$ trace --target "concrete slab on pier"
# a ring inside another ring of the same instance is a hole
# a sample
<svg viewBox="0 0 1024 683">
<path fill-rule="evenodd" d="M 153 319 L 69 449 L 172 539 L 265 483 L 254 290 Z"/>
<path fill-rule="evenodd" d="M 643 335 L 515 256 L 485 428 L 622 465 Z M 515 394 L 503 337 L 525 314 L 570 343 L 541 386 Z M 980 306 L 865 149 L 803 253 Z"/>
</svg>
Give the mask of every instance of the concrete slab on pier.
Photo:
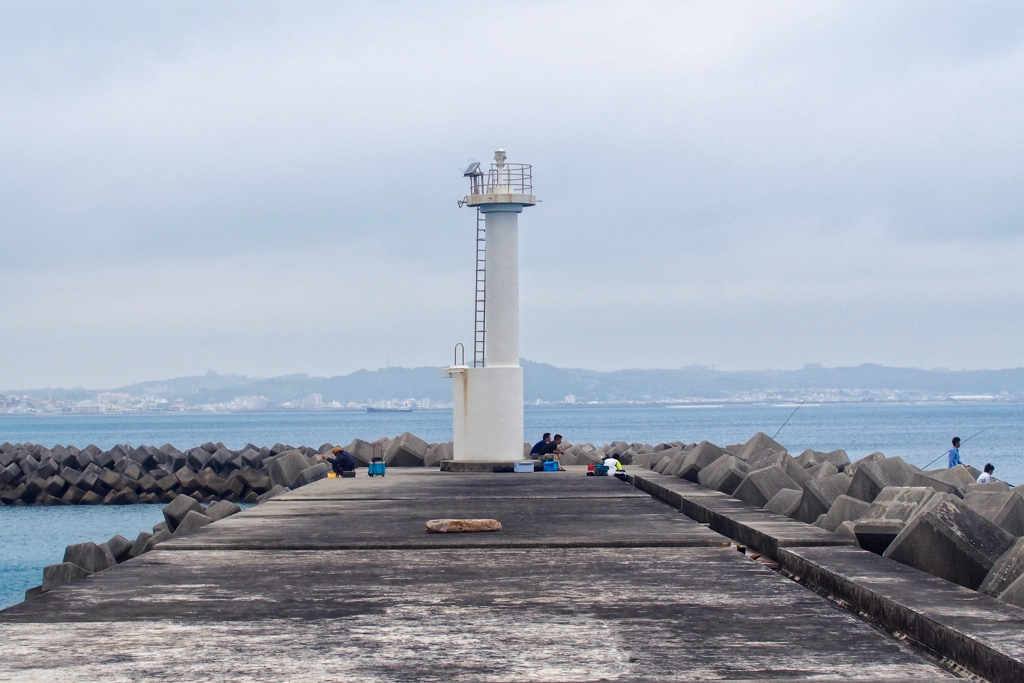
<svg viewBox="0 0 1024 683">
<path fill-rule="evenodd" d="M 819 546 L 854 546 L 853 540 L 840 537 L 826 530 L 751 506 L 742 501 L 679 478 L 652 472 L 630 472 L 635 486 L 696 520 L 708 523 L 711 529 L 754 549 L 774 559 L 778 558 L 780 548 Z"/>
<path fill-rule="evenodd" d="M 872 615 L 887 629 L 903 633 L 929 649 L 970 668 L 972 672 L 994 681 L 1024 681 L 1024 610 L 861 549 L 788 548 L 780 551 L 780 564 L 788 571 L 816 589 L 841 599 L 858 611 Z"/>
<path fill-rule="evenodd" d="M 684 547 L 729 545 L 728 539 L 700 525 L 678 523 L 679 514 L 649 498 L 574 498 L 565 500 L 552 498 L 445 498 L 435 499 L 332 501 L 287 501 L 259 507 L 165 544 L 162 549 L 359 549 L 463 547 Z M 424 522 L 435 518 L 498 519 L 503 527 L 496 533 L 427 534 Z M 316 514 L 309 514 L 309 507 L 316 505 Z"/>
<path fill-rule="evenodd" d="M 648 494 L 612 477 L 587 477 L 585 466 L 568 466 L 564 472 L 507 473 L 503 474 L 457 473 L 461 476 L 440 476 L 437 469 L 389 469 L 386 477 L 366 477 L 361 469 L 357 477 L 340 482 L 330 481 L 303 487 L 277 496 L 274 501 L 327 500 L 384 500 L 462 498 L 512 498 L 517 499 L 556 498 L 562 500 L 576 498 L 628 498 L 649 499 Z"/>
<path fill-rule="evenodd" d="M 712 531 L 612 479 L 531 474 L 472 475 L 422 470 L 390 473 L 384 480 L 326 480 L 208 527 L 191 537 L 208 545 L 190 550 L 186 539 L 77 582 L 0 612 L 3 637 L 0 680 L 267 680 L 541 680 L 545 681 L 826 680 L 944 680 L 951 675 L 926 658 L 738 551 Z M 507 525 L 499 533 L 468 535 L 531 540 L 537 546 L 450 547 L 452 535 L 425 535 L 422 524 L 451 510 L 488 513 Z M 324 547 L 310 551 L 271 546 L 294 533 L 310 535 Z M 432 547 L 408 547 L 414 523 Z M 342 525 L 369 530 L 356 535 L 332 531 Z M 634 548 L 615 545 L 631 534 L 640 540 Z M 351 543 L 353 539 L 374 545 L 360 548 L 326 547 Z M 571 538 L 586 539 L 588 548 L 565 545 Z"/>
</svg>

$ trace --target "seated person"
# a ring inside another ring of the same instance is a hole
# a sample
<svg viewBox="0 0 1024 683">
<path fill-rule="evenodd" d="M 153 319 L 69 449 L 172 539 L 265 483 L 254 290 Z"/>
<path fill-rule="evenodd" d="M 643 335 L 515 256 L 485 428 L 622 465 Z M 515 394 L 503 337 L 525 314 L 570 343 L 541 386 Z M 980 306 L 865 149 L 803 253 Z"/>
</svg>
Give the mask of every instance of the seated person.
<svg viewBox="0 0 1024 683">
<path fill-rule="evenodd" d="M 544 433 L 541 440 L 536 443 L 532 448 L 530 452 L 530 457 L 532 458 L 540 455 L 542 450 L 550 443 L 550 433 Z"/>
<path fill-rule="evenodd" d="M 624 481 L 626 480 L 624 469 L 620 461 L 615 456 L 610 456 L 603 461 L 602 465 L 608 467 L 609 474 L 611 474 Z"/>
<path fill-rule="evenodd" d="M 990 462 L 984 466 L 984 470 L 982 474 L 977 478 L 977 483 L 989 483 L 994 481 L 993 475 L 994 471 L 994 467 Z"/>
<path fill-rule="evenodd" d="M 342 472 L 355 470 L 355 459 L 351 454 L 339 447 L 334 447 L 331 452 L 332 455 L 325 458 L 331 464 L 334 471 L 340 476 Z"/>
<path fill-rule="evenodd" d="M 556 434 L 553 440 L 549 442 L 541 448 L 539 454 L 541 461 L 553 461 L 559 464 L 559 471 L 564 471 L 560 464 L 558 456 L 565 453 L 559 447 L 563 438 L 560 434 Z"/>
</svg>

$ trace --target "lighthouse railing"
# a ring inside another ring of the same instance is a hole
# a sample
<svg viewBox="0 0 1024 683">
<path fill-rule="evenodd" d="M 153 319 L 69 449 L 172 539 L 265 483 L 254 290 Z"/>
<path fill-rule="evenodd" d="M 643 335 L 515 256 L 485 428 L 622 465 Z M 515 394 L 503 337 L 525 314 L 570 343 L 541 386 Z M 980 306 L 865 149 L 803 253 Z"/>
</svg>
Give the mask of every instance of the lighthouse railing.
<svg viewBox="0 0 1024 683">
<path fill-rule="evenodd" d="M 487 174 L 486 187 L 486 192 L 493 192 L 497 191 L 510 194 L 521 194 L 528 195 L 532 194 L 532 166 L 527 164 L 504 163 L 500 169 L 497 164 L 492 164 Z M 473 194 L 477 194 L 476 189 L 477 184 L 474 179 Z"/>
</svg>

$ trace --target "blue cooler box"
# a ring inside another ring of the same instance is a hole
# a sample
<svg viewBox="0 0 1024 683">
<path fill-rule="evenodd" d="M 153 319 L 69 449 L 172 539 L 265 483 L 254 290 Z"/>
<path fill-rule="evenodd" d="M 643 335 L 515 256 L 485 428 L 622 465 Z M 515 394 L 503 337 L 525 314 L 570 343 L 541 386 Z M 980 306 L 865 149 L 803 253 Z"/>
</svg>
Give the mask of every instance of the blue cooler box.
<svg viewBox="0 0 1024 683">
<path fill-rule="evenodd" d="M 548 472 L 554 472 L 558 471 L 558 463 L 553 461 L 544 461 L 543 464 L 543 471 Z"/>
</svg>

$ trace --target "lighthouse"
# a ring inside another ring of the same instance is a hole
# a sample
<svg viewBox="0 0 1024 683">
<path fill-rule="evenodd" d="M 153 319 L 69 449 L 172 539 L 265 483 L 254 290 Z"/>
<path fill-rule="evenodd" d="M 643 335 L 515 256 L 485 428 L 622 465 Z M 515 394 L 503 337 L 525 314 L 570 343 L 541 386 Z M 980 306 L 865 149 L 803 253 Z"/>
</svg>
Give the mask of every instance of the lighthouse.
<svg viewBox="0 0 1024 683">
<path fill-rule="evenodd" d="M 472 164 L 464 174 L 470 184 L 470 192 L 458 204 L 477 208 L 477 255 L 474 341 L 471 364 L 456 357 L 455 364 L 443 371 L 453 381 L 453 460 L 509 462 L 522 459 L 524 431 L 523 396 L 523 373 L 519 363 L 519 296 L 518 217 L 524 208 L 537 203 L 532 188 L 532 169 L 531 165 L 507 163 L 505 150 L 498 149 L 489 170 L 484 171 L 479 163 Z"/>
</svg>

